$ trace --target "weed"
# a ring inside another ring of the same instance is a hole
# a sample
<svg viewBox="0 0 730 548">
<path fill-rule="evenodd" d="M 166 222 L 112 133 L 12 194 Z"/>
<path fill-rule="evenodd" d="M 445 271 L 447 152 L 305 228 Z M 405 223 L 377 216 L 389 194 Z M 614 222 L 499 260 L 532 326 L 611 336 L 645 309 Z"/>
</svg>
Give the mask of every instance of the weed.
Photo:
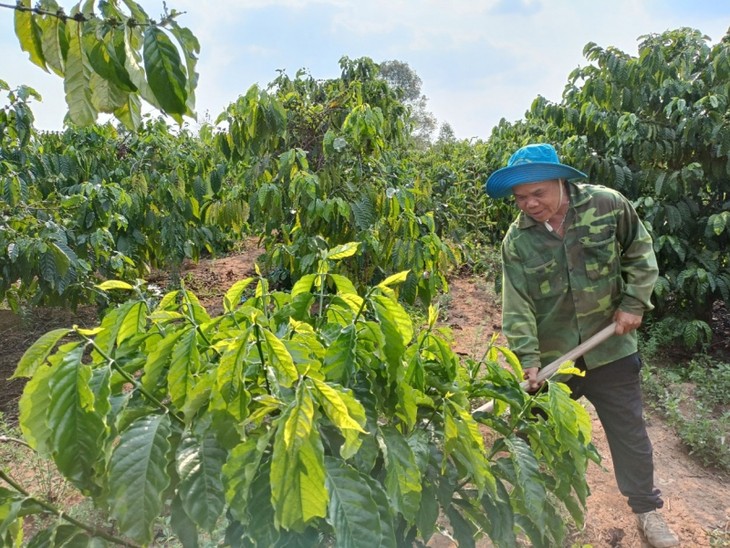
<svg viewBox="0 0 730 548">
<path fill-rule="evenodd" d="M 730 441 L 727 437 L 730 427 L 730 410 L 726 409 L 730 387 L 730 366 L 726 364 L 712 364 L 704 358 L 693 360 L 683 370 L 678 367 L 657 367 L 647 363 L 643 373 L 644 388 L 648 405 L 664 414 L 681 439 L 687 446 L 691 454 L 707 466 L 714 466 L 725 471 L 730 471 Z"/>
<path fill-rule="evenodd" d="M 730 403 L 730 364 L 722 362 L 715 362 L 709 357 L 703 356 L 691 361 L 688 370 L 687 375 L 688 379 L 701 389 L 697 390 L 697 396 L 703 403 L 712 408 L 716 408 Z"/>
</svg>

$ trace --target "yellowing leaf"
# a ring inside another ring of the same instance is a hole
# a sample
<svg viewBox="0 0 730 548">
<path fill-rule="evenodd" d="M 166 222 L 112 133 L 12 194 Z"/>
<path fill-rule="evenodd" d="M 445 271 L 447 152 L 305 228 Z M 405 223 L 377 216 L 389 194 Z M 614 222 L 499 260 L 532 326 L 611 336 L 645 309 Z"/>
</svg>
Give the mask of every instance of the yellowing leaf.
<svg viewBox="0 0 730 548">
<path fill-rule="evenodd" d="M 96 335 L 102 331 L 104 331 L 103 327 L 99 326 L 89 329 L 79 328 L 75 324 L 74 330 L 82 336 L 91 337 Z"/>
<path fill-rule="evenodd" d="M 103 291 L 108 291 L 113 289 L 132 290 L 134 289 L 134 286 L 126 282 L 119 280 L 108 280 L 96 285 L 97 288 Z"/>
<path fill-rule="evenodd" d="M 378 284 L 378 287 L 388 287 L 395 284 L 399 284 L 406 281 L 409 270 L 407 270 L 394 274 L 390 276 Z"/>
<path fill-rule="evenodd" d="M 338 296 L 346 303 L 352 311 L 356 313 L 360 310 L 363 305 L 364 299 L 358 295 L 353 293 L 343 293 Z"/>
<path fill-rule="evenodd" d="M 434 326 L 438 318 L 439 306 L 437 305 L 429 305 L 428 316 L 428 325 L 431 330 Z"/>
<path fill-rule="evenodd" d="M 556 374 L 573 375 L 583 377 L 585 376 L 585 371 L 579 369 L 575 367 L 573 361 L 568 360 L 561 365 Z"/>
<path fill-rule="evenodd" d="M 350 242 L 335 247 L 327 252 L 326 258 L 332 260 L 338 260 L 349 257 L 355 254 L 359 248 L 360 242 Z"/>
<path fill-rule="evenodd" d="M 364 433 L 366 432 L 362 427 L 365 423 L 365 412 L 361 405 L 349 394 L 343 394 L 335 388 L 324 382 L 313 378 L 310 379 L 320 396 L 318 399 L 328 417 L 340 429 L 352 429 Z M 352 416 L 345 401 L 345 396 L 349 399 L 352 405 L 357 405 L 359 409 L 358 416 L 359 422 Z"/>
<path fill-rule="evenodd" d="M 307 389 L 298 391 L 296 402 L 281 418 L 274 440 L 270 474 L 271 492 L 271 502 L 275 510 L 274 520 L 276 526 L 301 532 L 314 518 L 326 516 L 328 497 L 325 487 L 324 460 L 324 451 L 318 429 L 314 427 L 314 403 L 310 391 Z"/>
<path fill-rule="evenodd" d="M 42 32 L 36 22 L 36 16 L 29 11 L 16 9 L 14 23 L 16 36 L 18 37 L 21 47 L 24 51 L 28 52 L 31 61 L 45 70 L 47 69 L 42 47 Z M 31 8 L 31 2 L 28 0 L 22 0 L 19 4 L 27 8 Z"/>
<path fill-rule="evenodd" d="M 76 125 L 85 126 L 93 124 L 97 117 L 97 112 L 92 103 L 91 96 L 90 78 L 91 70 L 87 60 L 85 51 L 82 46 L 80 24 L 70 25 L 69 40 L 66 56 L 66 70 L 64 76 L 64 88 L 69 117 Z"/>
<path fill-rule="evenodd" d="M 298 373 L 291 355 L 282 341 L 273 333 L 266 329 L 262 329 L 267 345 L 269 362 L 279 382 L 282 386 L 289 387 L 298 379 Z"/>
</svg>

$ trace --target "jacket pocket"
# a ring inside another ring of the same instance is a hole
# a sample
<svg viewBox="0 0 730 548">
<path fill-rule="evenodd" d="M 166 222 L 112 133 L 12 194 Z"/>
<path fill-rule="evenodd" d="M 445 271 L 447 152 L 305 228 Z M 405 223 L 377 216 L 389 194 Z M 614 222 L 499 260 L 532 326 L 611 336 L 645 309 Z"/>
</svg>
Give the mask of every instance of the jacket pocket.
<svg viewBox="0 0 730 548">
<path fill-rule="evenodd" d="M 555 259 L 551 259 L 546 262 L 536 265 L 524 265 L 524 270 L 530 295 L 536 299 L 551 297 L 565 293 L 566 289 L 566 279 Z"/>
<path fill-rule="evenodd" d="M 596 241 L 589 238 L 582 238 L 581 240 L 583 251 L 583 261 L 588 279 L 595 281 L 612 275 L 618 271 L 618 253 L 616 240 L 612 235 L 610 237 Z"/>
</svg>

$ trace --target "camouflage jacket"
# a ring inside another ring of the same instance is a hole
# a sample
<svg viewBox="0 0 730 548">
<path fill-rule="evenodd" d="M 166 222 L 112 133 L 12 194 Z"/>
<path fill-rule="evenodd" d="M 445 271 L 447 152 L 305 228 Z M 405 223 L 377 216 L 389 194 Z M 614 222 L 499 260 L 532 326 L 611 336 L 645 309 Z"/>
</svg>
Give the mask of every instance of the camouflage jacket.
<svg viewBox="0 0 730 548">
<path fill-rule="evenodd" d="M 603 186 L 569 183 L 570 205 L 565 222 L 567 227 L 563 239 L 523 213 L 512 223 L 502 243 L 503 281 L 503 329 L 511 348 L 520 359 L 523 367 L 540 367 L 552 362 L 610 323 L 617 308 L 639 315 L 653 307 L 650 300 L 658 271 L 651 238 L 629 201 L 619 193 Z M 587 367 L 591 369 L 637 352 L 636 331 L 622 336 L 614 336 L 583 356 Z"/>
</svg>

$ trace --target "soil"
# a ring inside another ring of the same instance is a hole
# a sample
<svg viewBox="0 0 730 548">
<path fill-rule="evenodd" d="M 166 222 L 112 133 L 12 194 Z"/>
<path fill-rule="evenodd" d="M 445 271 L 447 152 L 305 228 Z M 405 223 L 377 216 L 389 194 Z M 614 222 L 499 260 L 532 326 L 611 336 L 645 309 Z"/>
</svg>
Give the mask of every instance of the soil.
<svg viewBox="0 0 730 548">
<path fill-rule="evenodd" d="M 686 547 L 730 546 L 730 477 L 706 468 L 694 460 L 672 430 L 656 415 L 647 412 L 648 429 L 654 448 L 656 484 L 662 491 L 665 504 L 662 514 Z M 602 466 L 593 465 L 589 468 L 588 479 L 591 490 L 585 527 L 580 531 L 574 531 L 566 546 L 620 547 L 631 548 L 648 546 L 638 531 L 634 517 L 615 484 L 611 459 L 602 428 L 589 404 L 585 402 L 593 418 L 594 442 L 603 459 Z M 450 278 L 450 291 L 442 303 L 442 323 L 451 328 L 453 335 L 453 347 L 460 355 L 481 359 L 493 335 L 500 332 L 500 304 L 489 283 L 472 275 L 458 274 Z M 98 320 L 96 309 L 83 306 L 74 313 L 51 309 L 37 310 L 23 319 L 6 310 L 0 310 L 0 410 L 10 424 L 17 420 L 17 402 L 23 387 L 23 380 L 8 380 L 25 350 L 40 336 L 51 329 L 76 325 L 91 328 Z M 235 281 L 253 275 L 253 266 L 259 252 L 252 239 L 239 253 L 223 258 L 186 265 L 183 275 L 186 287 L 193 290 L 211 314 L 220 314 L 222 295 Z M 434 536 L 428 544 L 434 548 L 452 547 L 457 545 L 445 534 Z M 491 545 L 486 540 L 476 545 L 483 548 Z M 164 277 L 159 275 L 155 282 L 164 284 Z"/>
</svg>

